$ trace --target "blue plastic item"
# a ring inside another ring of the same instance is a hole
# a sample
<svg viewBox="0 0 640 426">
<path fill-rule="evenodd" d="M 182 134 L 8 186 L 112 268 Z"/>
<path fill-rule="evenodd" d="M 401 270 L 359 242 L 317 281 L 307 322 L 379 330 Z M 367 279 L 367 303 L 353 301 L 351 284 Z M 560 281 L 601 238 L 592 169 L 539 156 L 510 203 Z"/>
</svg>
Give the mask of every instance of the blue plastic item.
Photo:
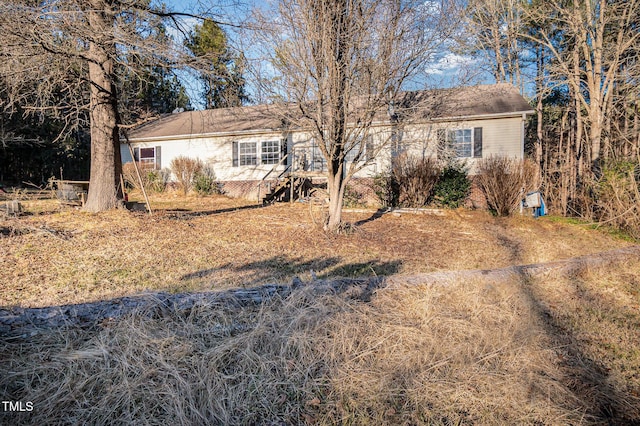
<svg viewBox="0 0 640 426">
<path fill-rule="evenodd" d="M 547 213 L 546 206 L 540 192 L 536 191 L 527 193 L 525 197 L 522 201 L 522 206 L 527 208 L 531 208 L 533 217 L 537 218 L 541 216 L 545 216 Z"/>
<path fill-rule="evenodd" d="M 547 215 L 546 208 L 544 201 L 542 197 L 540 197 L 540 206 L 538 207 L 533 208 L 533 216 L 536 218 Z"/>
</svg>

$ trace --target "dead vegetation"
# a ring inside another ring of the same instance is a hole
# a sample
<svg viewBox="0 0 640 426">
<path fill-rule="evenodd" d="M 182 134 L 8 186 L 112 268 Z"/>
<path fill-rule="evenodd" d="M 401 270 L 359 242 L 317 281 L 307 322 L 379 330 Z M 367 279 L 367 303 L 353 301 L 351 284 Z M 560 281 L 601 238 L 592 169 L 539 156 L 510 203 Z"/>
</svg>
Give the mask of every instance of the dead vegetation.
<svg viewBox="0 0 640 426">
<path fill-rule="evenodd" d="M 2 227 L 24 231 L 0 236 L 2 251 L 2 305 L 40 306 L 98 299 L 151 290 L 202 290 L 290 282 L 295 275 L 308 281 L 313 277 L 393 275 L 392 283 L 365 298 L 351 293 L 320 294 L 311 286 L 299 288 L 285 298 L 275 297 L 264 303 L 233 307 L 200 303 L 185 310 L 142 310 L 115 321 L 107 320 L 88 328 L 64 327 L 24 337 L 0 337 L 0 400 L 33 401 L 33 412 L 0 413 L 0 424 L 112 424 L 116 423 L 181 424 L 626 424 L 640 421 L 640 259 L 633 258 L 601 265 L 584 263 L 578 268 L 539 277 L 516 274 L 505 280 L 467 279 L 445 282 L 407 279 L 425 272 L 460 269 L 493 268 L 567 258 L 631 245 L 600 231 L 554 219 L 496 218 L 482 212 L 452 211 L 442 216 L 351 213 L 348 218 L 359 225 L 351 235 L 327 235 L 311 222 L 308 205 L 280 205 L 256 209 L 222 197 L 189 199 L 191 209 L 177 210 L 173 198 L 155 199 L 155 216 L 122 212 L 87 214 L 26 205 L 30 215 L 6 220 Z"/>
<path fill-rule="evenodd" d="M 536 169 L 534 163 L 528 160 L 519 160 L 514 158 L 493 156 L 481 160 L 478 164 L 478 173 L 476 180 L 486 199 L 488 207 L 499 216 L 508 216 L 516 210 L 524 194 L 536 188 Z"/>
<path fill-rule="evenodd" d="M 239 310 L 201 305 L 183 313 L 167 310 L 160 315 L 141 312 L 93 329 L 61 329 L 18 340 L 4 339 L 0 342 L 0 396 L 5 400 L 33 401 L 33 412 L 2 414 L 10 424 L 40 424 L 60 421 L 78 424 L 148 423 L 197 424 L 625 424 L 640 420 L 638 362 L 638 285 L 640 261 L 635 260 L 614 268 L 586 268 L 577 274 L 532 281 L 429 283 L 407 285 L 401 281 L 375 292 L 370 301 L 330 294 L 319 295 L 307 286 L 286 297 Z"/>
<path fill-rule="evenodd" d="M 26 215 L 4 220 L 0 240 L 3 266 L 0 270 L 0 305 L 30 307 L 58 305 L 93 301 L 151 291 L 202 291 L 254 286 L 271 283 L 289 283 L 296 276 L 308 282 L 314 273 L 318 278 L 424 273 L 441 270 L 488 269 L 518 264 L 537 263 L 608 250 L 630 244 L 587 227 L 546 218 L 538 220 L 523 217 L 495 218 L 484 212 L 459 210 L 446 212 L 443 216 L 401 214 L 378 214 L 371 212 L 346 213 L 346 219 L 359 225 L 349 235 L 327 235 L 313 219 L 320 215 L 305 204 L 279 204 L 264 208 L 223 197 L 183 197 L 169 194 L 152 198 L 154 216 L 123 211 L 94 214 L 59 208 L 55 202 L 24 202 Z"/>
</svg>

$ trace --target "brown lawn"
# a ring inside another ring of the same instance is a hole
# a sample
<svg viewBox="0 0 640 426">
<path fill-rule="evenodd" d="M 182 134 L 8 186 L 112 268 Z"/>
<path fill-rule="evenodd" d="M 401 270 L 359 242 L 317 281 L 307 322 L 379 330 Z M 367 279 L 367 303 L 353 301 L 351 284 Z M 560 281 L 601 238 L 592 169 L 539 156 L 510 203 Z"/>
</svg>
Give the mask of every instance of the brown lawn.
<svg viewBox="0 0 640 426">
<path fill-rule="evenodd" d="M 527 217 L 496 218 L 483 211 L 445 211 L 443 216 L 422 214 L 385 214 L 379 217 L 372 211 L 346 212 L 345 220 L 358 224 L 354 231 L 343 235 L 328 235 L 321 230 L 322 208 L 300 203 L 275 205 L 264 208 L 222 196 L 201 198 L 166 195 L 152 199 L 153 216 L 125 211 L 91 214 L 72 209 L 62 209 L 53 201 L 25 202 L 27 215 L 0 221 L 0 249 L 2 264 L 0 271 L 0 306 L 32 307 L 91 301 L 151 291 L 201 291 L 290 282 L 295 276 L 308 281 L 313 273 L 318 277 L 349 277 L 414 273 L 444 270 L 497 268 L 509 265 L 542 262 L 612 249 L 629 243 L 588 227 L 552 218 L 535 219 Z"/>
<path fill-rule="evenodd" d="M 0 400 L 31 402 L 32 412 L 0 412 L 0 424 L 378 424 L 382 425 L 521 424 L 531 425 L 640 424 L 640 259 L 629 259 L 607 266 L 588 266 L 572 272 L 532 279 L 494 282 L 468 280 L 464 282 L 397 284 L 379 288 L 368 301 L 315 292 L 313 284 L 296 290 L 288 297 L 245 307 L 197 306 L 189 311 L 144 311 L 84 328 L 39 329 L 23 335 L 0 335 Z M 496 218 L 479 211 L 449 211 L 442 215 L 347 213 L 345 219 L 358 224 L 350 234 L 328 236 L 319 228 L 321 209 L 303 204 L 256 207 L 222 197 L 190 198 L 154 198 L 155 215 L 117 211 L 97 215 L 61 209 L 52 202 L 25 203 L 29 215 L 0 221 L 0 305 L 41 306 L 86 301 L 152 291 L 213 290 L 313 277 L 381 275 L 503 266 L 547 261 L 613 249 L 631 244 L 604 232 L 556 218 Z"/>
</svg>

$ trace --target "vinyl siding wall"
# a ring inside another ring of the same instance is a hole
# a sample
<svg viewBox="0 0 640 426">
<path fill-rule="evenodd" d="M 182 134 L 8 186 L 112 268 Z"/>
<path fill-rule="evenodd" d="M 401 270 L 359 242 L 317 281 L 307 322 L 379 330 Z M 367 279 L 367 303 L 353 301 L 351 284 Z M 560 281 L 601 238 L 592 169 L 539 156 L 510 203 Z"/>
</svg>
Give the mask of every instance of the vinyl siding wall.
<svg viewBox="0 0 640 426">
<path fill-rule="evenodd" d="M 438 136 L 439 130 L 471 129 L 482 128 L 482 159 L 491 156 L 507 156 L 521 159 L 523 155 L 523 120 L 521 116 L 514 117 L 431 123 L 393 128 L 387 125 L 374 127 L 371 132 L 371 140 L 378 156 L 354 176 L 361 178 L 371 177 L 388 169 L 391 158 L 403 152 L 419 156 L 437 156 Z M 258 144 L 258 157 L 260 157 L 260 145 L 262 141 L 287 140 L 287 152 L 291 153 L 293 148 L 311 147 L 312 139 L 310 133 L 301 131 L 288 134 L 274 132 L 248 135 L 209 137 L 138 142 L 133 140 L 132 145 L 137 148 L 150 147 L 160 147 L 160 168 L 169 168 L 172 159 L 182 155 L 193 158 L 199 158 L 205 163 L 212 166 L 219 181 L 259 181 L 275 166 L 270 164 L 260 164 L 233 166 L 233 142 L 252 142 Z M 475 173 L 475 165 L 481 158 L 462 158 L 469 166 L 471 175 Z M 127 145 L 123 145 L 121 150 L 124 163 L 132 161 Z M 276 167 L 276 172 L 284 171 L 285 165 Z M 291 162 L 291 154 L 287 162 Z"/>
<path fill-rule="evenodd" d="M 472 129 L 472 137 L 471 144 L 474 145 L 473 136 L 478 128 L 482 128 L 482 152 L 481 157 L 474 157 L 474 148 L 470 157 L 459 159 L 469 166 L 470 174 L 475 174 L 478 161 L 493 156 L 505 156 L 519 159 L 523 158 L 524 141 L 523 136 L 523 121 L 522 116 L 517 117 L 433 123 L 420 126 L 410 126 L 403 130 L 401 140 L 401 149 L 411 155 L 437 158 L 438 134 L 440 130 L 446 132 L 453 130 Z"/>
<path fill-rule="evenodd" d="M 218 180 L 225 181 L 239 181 L 260 180 L 273 168 L 274 164 L 260 164 L 260 158 L 257 165 L 245 166 L 233 166 L 233 142 L 245 143 L 257 143 L 257 156 L 260 157 L 260 148 L 263 141 L 279 141 L 285 138 L 282 133 L 272 133 L 250 136 L 226 137 L 212 137 L 181 139 L 175 139 L 159 141 L 132 142 L 132 146 L 136 148 L 153 147 L 160 147 L 161 155 L 161 161 L 160 168 L 170 168 L 171 161 L 178 156 L 183 156 L 200 159 L 206 164 L 212 167 Z M 123 163 L 133 161 L 126 145 L 121 147 Z M 285 169 L 284 164 L 275 168 L 281 171 Z"/>
</svg>

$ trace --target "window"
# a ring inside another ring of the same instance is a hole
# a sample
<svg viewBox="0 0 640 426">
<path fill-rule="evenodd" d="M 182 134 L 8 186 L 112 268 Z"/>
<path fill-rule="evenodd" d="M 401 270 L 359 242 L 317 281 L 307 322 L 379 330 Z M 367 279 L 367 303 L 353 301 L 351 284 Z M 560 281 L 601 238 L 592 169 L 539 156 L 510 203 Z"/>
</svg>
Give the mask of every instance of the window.
<svg viewBox="0 0 640 426">
<path fill-rule="evenodd" d="M 472 157 L 473 135 L 473 129 L 457 129 L 449 132 L 449 141 L 457 157 L 461 158 Z"/>
<path fill-rule="evenodd" d="M 135 161 L 140 162 L 141 168 L 148 169 L 160 169 L 160 145 L 155 147 L 148 147 L 134 148 L 134 157 Z"/>
<path fill-rule="evenodd" d="M 371 161 L 373 156 L 373 139 L 371 135 L 366 137 L 365 143 L 358 161 Z M 362 140 L 360 138 L 350 151 L 346 153 L 345 158 L 345 162 L 353 162 L 361 147 Z"/>
<path fill-rule="evenodd" d="M 356 155 L 358 152 L 360 147 L 359 146 L 355 146 L 345 154 L 345 162 L 353 162 L 355 159 Z"/>
<path fill-rule="evenodd" d="M 279 141 L 263 141 L 261 145 L 262 150 L 261 153 L 261 164 L 277 164 L 280 160 L 280 154 L 281 150 Z"/>
<path fill-rule="evenodd" d="M 314 140 L 312 141 L 311 156 L 311 161 L 309 167 L 309 171 L 320 172 L 326 170 L 326 161 L 320 149 Z"/>
<path fill-rule="evenodd" d="M 252 142 L 248 143 L 246 142 L 242 142 L 238 144 L 239 152 L 239 166 L 253 165 L 257 165 L 257 148 L 256 143 Z"/>
<path fill-rule="evenodd" d="M 234 141 L 232 145 L 232 164 L 234 167 L 241 166 L 250 166 L 262 164 L 267 165 L 278 164 L 285 153 L 286 145 L 286 141 L 274 140 L 276 141 L 248 142 L 240 142 Z"/>
<path fill-rule="evenodd" d="M 460 158 L 483 158 L 483 127 L 475 127 L 473 128 L 449 130 L 442 128 L 437 130 L 438 151 L 438 155 L 443 155 L 447 158 L 453 156 Z"/>
</svg>

